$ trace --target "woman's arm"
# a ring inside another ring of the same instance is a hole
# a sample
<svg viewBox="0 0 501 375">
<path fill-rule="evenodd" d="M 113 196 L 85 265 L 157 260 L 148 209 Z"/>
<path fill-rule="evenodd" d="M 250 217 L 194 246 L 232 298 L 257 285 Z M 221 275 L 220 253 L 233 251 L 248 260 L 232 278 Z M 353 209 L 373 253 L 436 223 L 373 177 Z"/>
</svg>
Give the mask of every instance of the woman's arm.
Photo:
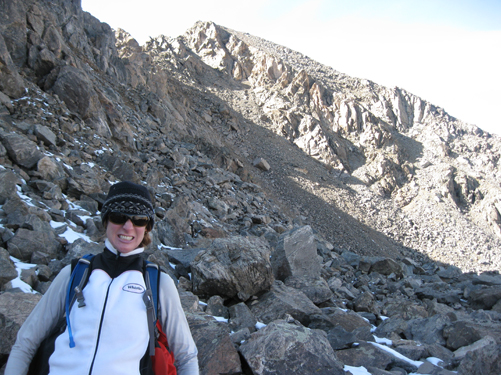
<svg viewBox="0 0 501 375">
<path fill-rule="evenodd" d="M 179 375 L 199 375 L 198 359 L 197 356 L 198 352 L 195 344 L 185 315 L 180 300 L 179 294 L 172 278 L 166 274 L 162 272 L 160 278 L 160 291 L 159 296 L 161 325 L 167 337 L 169 348 L 173 353 L 175 358 L 175 366 Z"/>
<path fill-rule="evenodd" d="M 8 361 L 5 370 L 5 375 L 23 375 L 27 374 L 29 366 L 40 344 L 47 335 L 54 329 L 56 325 L 64 315 L 65 298 L 71 271 L 71 266 L 66 266 L 55 278 L 49 288 L 23 324 L 18 333 L 16 341 L 9 355 Z"/>
</svg>

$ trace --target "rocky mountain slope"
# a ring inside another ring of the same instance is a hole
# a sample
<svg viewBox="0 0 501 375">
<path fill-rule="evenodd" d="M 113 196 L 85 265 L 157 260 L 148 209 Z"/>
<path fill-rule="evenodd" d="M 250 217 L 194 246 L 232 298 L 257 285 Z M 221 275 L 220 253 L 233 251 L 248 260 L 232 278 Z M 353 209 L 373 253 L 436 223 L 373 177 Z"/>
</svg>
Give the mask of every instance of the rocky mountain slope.
<svg viewBox="0 0 501 375">
<path fill-rule="evenodd" d="M 342 373 L 352 366 L 367 366 L 373 374 L 422 372 L 432 361 L 418 361 L 431 356 L 442 360 L 432 371 L 495 374 L 500 340 L 501 198 L 500 139 L 448 115 L 444 110 L 399 88 L 389 88 L 345 75 L 282 46 L 208 22 L 199 22 L 177 39 L 160 36 L 141 46 L 124 30 L 114 30 L 82 10 L 79 1 L 0 0 L 0 90 L 0 190 L 2 247 L 0 251 L 0 309 L 2 338 L 0 361 L 5 362 L 18 328 L 40 295 L 16 293 L 17 274 L 13 260 L 37 264 L 20 277 L 42 294 L 56 274 L 72 257 L 101 250 L 103 232 L 98 213 L 109 184 L 121 179 L 146 183 L 156 200 L 158 221 L 149 254 L 176 278 L 197 344 L 202 373 L 298 373 L 312 361 L 321 373 Z M 276 337 L 287 337 L 282 346 L 294 348 L 295 361 L 273 343 Z M 391 347 L 406 358 L 381 354 Z M 299 345 L 298 338 L 307 335 L 309 341 Z M 256 321 L 268 325 L 256 331 Z M 217 345 L 204 341 L 217 336 Z M 428 336 L 419 331 L 426 324 Z M 224 323 L 211 316 L 224 316 Z"/>
</svg>

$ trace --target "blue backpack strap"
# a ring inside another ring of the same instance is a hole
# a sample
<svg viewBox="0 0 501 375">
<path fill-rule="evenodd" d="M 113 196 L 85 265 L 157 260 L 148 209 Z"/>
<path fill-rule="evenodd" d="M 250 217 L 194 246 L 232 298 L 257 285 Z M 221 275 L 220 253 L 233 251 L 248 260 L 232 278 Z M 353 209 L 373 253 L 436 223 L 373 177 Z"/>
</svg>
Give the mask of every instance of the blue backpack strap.
<svg viewBox="0 0 501 375">
<path fill-rule="evenodd" d="M 85 304 L 82 291 L 88 279 L 88 274 L 90 263 L 94 256 L 93 254 L 88 254 L 79 259 L 72 272 L 68 286 L 65 305 L 66 320 L 70 343 L 70 349 L 76 346 L 73 338 L 70 321 L 70 310 L 75 301 L 76 297 L 80 307 L 86 306 Z"/>
<path fill-rule="evenodd" d="M 143 299 L 147 309 L 147 313 L 149 334 L 149 352 L 152 357 L 155 353 L 155 338 L 156 340 L 155 328 L 158 317 L 158 302 L 159 280 L 159 275 L 160 271 L 158 265 L 152 262 L 146 261 L 144 276 L 145 280 L 146 290 L 143 295 Z"/>
<path fill-rule="evenodd" d="M 147 283 L 146 287 L 151 289 L 152 293 L 154 307 L 155 315 L 155 324 L 158 317 L 157 318 L 158 309 L 158 305 L 159 283 L 159 279 L 160 269 L 158 265 L 154 263 L 147 261 L 146 264 L 146 274 L 148 278 L 147 279 L 145 275 L 145 282 Z"/>
</svg>

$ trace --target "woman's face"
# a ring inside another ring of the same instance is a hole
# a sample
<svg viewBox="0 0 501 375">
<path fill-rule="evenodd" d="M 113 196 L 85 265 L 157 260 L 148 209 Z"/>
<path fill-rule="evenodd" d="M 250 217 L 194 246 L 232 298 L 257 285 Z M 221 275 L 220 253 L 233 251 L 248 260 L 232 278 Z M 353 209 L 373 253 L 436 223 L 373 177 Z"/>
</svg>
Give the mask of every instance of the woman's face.
<svg viewBox="0 0 501 375">
<path fill-rule="evenodd" d="M 115 224 L 110 221 L 108 221 L 106 230 L 106 234 L 108 239 L 111 243 L 115 249 L 121 253 L 127 253 L 134 250 L 139 247 L 142 241 L 145 234 L 146 227 L 137 227 L 132 224 L 131 220 L 127 220 L 125 224 Z"/>
</svg>

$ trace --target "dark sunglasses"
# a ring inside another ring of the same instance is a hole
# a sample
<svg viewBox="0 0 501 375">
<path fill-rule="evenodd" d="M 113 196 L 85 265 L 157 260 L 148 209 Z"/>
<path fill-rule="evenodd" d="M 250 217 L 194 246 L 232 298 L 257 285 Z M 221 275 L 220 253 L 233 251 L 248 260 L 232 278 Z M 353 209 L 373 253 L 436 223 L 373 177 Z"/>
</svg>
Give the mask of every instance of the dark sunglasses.
<svg viewBox="0 0 501 375">
<path fill-rule="evenodd" d="M 111 212 L 108 217 L 110 222 L 115 223 L 113 224 L 121 225 L 125 224 L 128 220 L 131 220 L 132 224 L 137 227 L 144 227 L 148 225 L 149 221 L 150 221 L 148 216 L 144 215 L 133 215 L 116 212 Z"/>
</svg>

